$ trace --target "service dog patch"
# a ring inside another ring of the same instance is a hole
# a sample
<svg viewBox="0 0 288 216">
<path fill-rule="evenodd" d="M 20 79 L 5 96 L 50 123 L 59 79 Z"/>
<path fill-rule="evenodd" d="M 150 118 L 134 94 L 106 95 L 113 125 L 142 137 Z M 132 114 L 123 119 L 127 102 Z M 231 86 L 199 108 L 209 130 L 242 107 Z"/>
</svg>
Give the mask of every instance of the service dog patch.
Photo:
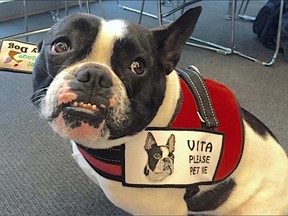
<svg viewBox="0 0 288 216">
<path fill-rule="evenodd" d="M 137 141 L 143 143 L 143 148 L 139 148 L 138 144 L 135 145 L 135 139 L 132 141 L 125 144 L 125 181 L 124 185 L 137 186 L 162 186 L 160 187 L 186 186 L 191 184 L 206 183 L 210 182 L 214 179 L 215 173 L 221 157 L 221 151 L 223 143 L 223 134 L 205 131 L 189 130 L 151 130 L 140 133 L 137 137 Z"/>
</svg>

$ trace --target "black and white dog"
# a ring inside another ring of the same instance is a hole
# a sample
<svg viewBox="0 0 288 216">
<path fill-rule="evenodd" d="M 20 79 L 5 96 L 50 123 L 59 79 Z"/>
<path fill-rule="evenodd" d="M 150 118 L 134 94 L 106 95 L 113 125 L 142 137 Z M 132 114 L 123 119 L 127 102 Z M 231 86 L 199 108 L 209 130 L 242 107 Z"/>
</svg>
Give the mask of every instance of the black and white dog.
<svg viewBox="0 0 288 216">
<path fill-rule="evenodd" d="M 175 138 L 174 134 L 171 134 L 167 141 L 166 145 L 158 145 L 152 133 L 148 132 L 144 147 L 148 155 L 148 157 L 147 164 L 144 169 L 144 173 L 150 181 L 161 181 L 165 179 L 165 178 L 173 173 L 174 167 L 174 155 L 173 153 L 175 149 Z"/>
<path fill-rule="evenodd" d="M 73 155 L 86 174 L 99 185 L 112 203 L 128 212 L 138 215 L 185 215 L 191 213 L 227 215 L 255 214 L 262 215 L 288 214 L 288 160 L 286 154 L 268 128 L 252 115 L 241 108 L 241 118 L 244 134 L 244 146 L 241 159 L 236 169 L 220 181 L 214 181 L 206 177 L 210 171 L 219 169 L 218 157 L 229 157 L 229 152 L 221 153 L 223 149 L 215 144 L 219 134 L 213 132 L 213 141 L 196 138 L 199 131 L 192 131 L 193 137 L 182 141 L 183 135 L 176 135 L 185 131 L 174 131 L 175 161 L 173 173 L 159 182 L 149 181 L 144 171 L 147 161 L 147 154 L 145 148 L 145 140 L 150 132 L 145 130 L 149 127 L 160 144 L 166 143 L 171 133 L 169 126 L 181 108 L 183 96 L 178 75 L 175 69 L 185 42 L 192 33 L 201 11 L 201 6 L 186 11 L 179 19 L 169 25 L 149 30 L 137 25 L 121 20 L 106 21 L 98 17 L 86 14 L 77 14 L 64 18 L 52 27 L 39 47 L 40 52 L 33 71 L 33 81 L 34 95 L 32 100 L 39 109 L 41 116 L 48 121 L 56 133 L 65 138 L 73 140 Z M 181 173 L 189 164 L 188 175 L 192 178 L 182 183 Z M 157 128 L 165 128 L 162 142 L 156 136 Z M 180 154 L 180 149 L 185 147 L 192 152 L 185 156 L 186 152 Z M 210 177 L 216 179 L 214 171 Z M 130 152 L 135 156 L 125 156 Z M 206 134 L 205 129 L 199 133 Z M 175 155 L 179 152 L 180 156 Z"/>
</svg>

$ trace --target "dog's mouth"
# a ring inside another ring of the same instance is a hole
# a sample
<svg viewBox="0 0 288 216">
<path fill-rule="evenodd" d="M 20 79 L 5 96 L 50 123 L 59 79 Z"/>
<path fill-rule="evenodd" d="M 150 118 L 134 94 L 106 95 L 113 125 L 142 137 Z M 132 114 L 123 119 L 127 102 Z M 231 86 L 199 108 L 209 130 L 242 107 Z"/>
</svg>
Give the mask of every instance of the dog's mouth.
<svg viewBox="0 0 288 216">
<path fill-rule="evenodd" d="M 172 172 L 171 164 L 169 163 L 165 163 L 163 167 L 163 171 L 170 172 Z"/>
<path fill-rule="evenodd" d="M 77 127 L 80 127 L 83 123 L 95 128 L 99 128 L 100 124 L 104 121 L 106 116 L 107 116 L 109 105 L 107 104 L 102 103 L 97 105 L 98 104 L 79 102 L 75 100 L 67 103 L 63 103 L 56 108 L 51 117 L 51 120 L 56 118 L 60 116 L 62 117 L 65 123 L 65 126 L 70 128 L 73 129 Z"/>
</svg>

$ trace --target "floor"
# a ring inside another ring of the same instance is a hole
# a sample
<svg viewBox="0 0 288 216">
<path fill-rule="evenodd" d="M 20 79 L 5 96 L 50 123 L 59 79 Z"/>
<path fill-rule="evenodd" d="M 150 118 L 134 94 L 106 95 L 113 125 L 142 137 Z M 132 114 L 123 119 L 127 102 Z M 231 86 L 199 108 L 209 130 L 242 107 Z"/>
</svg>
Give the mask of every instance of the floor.
<svg viewBox="0 0 288 216">
<path fill-rule="evenodd" d="M 15 73 L 7 71 L 0 71 L 0 138 L 0 215 L 91 215 L 129 215 L 110 203 L 101 190 L 83 174 L 71 156 L 71 148 L 68 142 L 57 136 L 43 119 L 39 118 L 37 111 L 30 102 L 32 91 L 32 80 L 30 74 Z M 287 68 L 288 64 L 281 52 L 274 65 L 269 68 L 235 55 L 225 55 L 193 46 L 185 46 L 177 67 L 186 67 L 191 64 L 197 65 L 203 76 L 219 81 L 229 87 L 236 95 L 240 104 L 261 119 L 276 135 L 288 154 L 288 93 L 288 72 Z M 193 36 L 226 46 L 230 46 L 231 34 L 231 21 L 226 19 L 228 5 L 228 1 L 208 1 L 199 2 L 203 7 L 203 11 Z M 236 48 L 264 60 L 269 60 L 274 52 L 262 46 L 252 29 L 252 23 L 236 18 Z M 119 8 L 114 0 L 103 0 L 105 14 L 107 19 L 118 18 L 138 22 L 139 15 Z M 50 12 L 29 17 L 29 30 L 52 26 L 54 22 Z M 16 34 L 24 30 L 22 18 L 0 24 L 0 37 Z M 247 14 L 255 15 L 265 1 L 252 1 Z M 143 25 L 147 27 L 157 27 L 157 20 L 143 16 Z M 155 1 L 146 1 L 145 11 L 156 12 Z M 102 16 L 99 5 L 94 3 L 91 6 L 91 13 Z M 122 4 L 140 8 L 140 1 L 121 1 Z M 43 34 L 29 37 L 29 42 L 38 43 L 43 39 Z M 81 11 L 85 13 L 85 8 L 74 7 L 69 9 L 69 14 Z M 60 17 L 64 17 L 64 11 L 60 10 Z"/>
</svg>

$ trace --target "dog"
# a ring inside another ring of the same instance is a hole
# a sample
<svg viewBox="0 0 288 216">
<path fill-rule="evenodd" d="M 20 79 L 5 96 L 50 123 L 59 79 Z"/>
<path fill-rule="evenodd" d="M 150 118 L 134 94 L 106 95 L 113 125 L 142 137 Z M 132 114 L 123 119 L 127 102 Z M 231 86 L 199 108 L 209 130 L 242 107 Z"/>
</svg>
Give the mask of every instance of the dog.
<svg viewBox="0 0 288 216">
<path fill-rule="evenodd" d="M 46 119 L 56 133 L 67 139 L 72 140 L 74 157 L 86 174 L 101 188 L 112 203 L 129 213 L 137 215 L 184 215 L 191 214 L 228 215 L 249 215 L 253 214 L 264 215 L 288 215 L 288 157 L 270 130 L 261 122 L 246 110 L 239 108 L 241 120 L 244 148 L 240 147 L 239 161 L 227 176 L 217 172 L 220 168 L 219 158 L 235 159 L 232 152 L 235 148 L 230 148 L 231 152 L 223 150 L 227 147 L 222 143 L 229 137 L 213 130 L 202 129 L 193 131 L 171 130 L 169 126 L 183 105 L 183 92 L 178 74 L 175 69 L 183 47 L 193 31 L 201 11 L 201 7 L 195 7 L 188 10 L 172 23 L 153 29 L 147 29 L 139 25 L 121 20 L 106 21 L 96 16 L 85 14 L 75 14 L 64 18 L 53 26 L 39 45 L 39 54 L 33 70 L 33 102 L 38 109 L 42 118 Z M 157 137 L 158 143 L 165 143 L 170 134 L 174 134 L 176 139 L 174 169 L 169 167 L 171 175 L 153 182 L 147 179 L 148 167 L 142 172 L 147 163 L 147 155 L 143 146 L 149 132 L 162 134 L 161 140 Z M 192 109 L 184 120 L 197 113 L 194 121 L 205 122 L 205 117 Z M 181 174 L 190 176 L 187 181 Z M 178 156 L 181 147 L 185 150 Z M 230 111 L 225 107 L 224 114 Z M 232 125 L 237 124 L 232 120 Z"/>
<path fill-rule="evenodd" d="M 173 153 L 175 149 L 175 137 L 172 133 L 167 141 L 167 145 L 158 145 L 152 133 L 150 132 L 149 132 L 146 139 L 145 143 L 145 147 L 144 147 L 148 155 L 148 160 L 147 164 L 144 169 L 144 172 L 148 179 L 152 181 L 161 181 L 165 179 L 165 178 L 173 173 L 174 167 L 174 155 Z"/>
</svg>

